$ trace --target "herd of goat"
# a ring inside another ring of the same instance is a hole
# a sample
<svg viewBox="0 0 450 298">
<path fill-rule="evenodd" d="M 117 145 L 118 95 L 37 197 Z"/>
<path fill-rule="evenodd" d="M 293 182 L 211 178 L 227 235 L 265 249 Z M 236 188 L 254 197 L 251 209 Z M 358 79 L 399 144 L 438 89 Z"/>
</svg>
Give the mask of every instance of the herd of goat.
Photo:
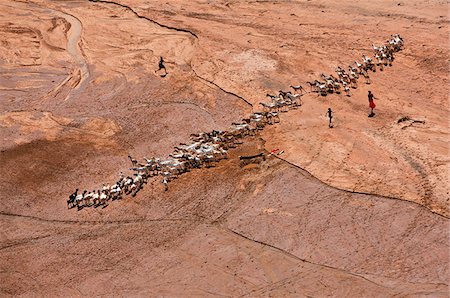
<svg viewBox="0 0 450 298">
<path fill-rule="evenodd" d="M 386 44 L 379 46 L 372 45 L 374 53 L 375 60 L 363 54 L 361 62 L 356 61 L 348 66 L 347 69 L 339 67 L 336 70 L 337 77 L 330 75 L 328 76 L 321 74 L 322 81 L 318 80 L 306 83 L 310 85 L 312 92 L 317 92 L 321 95 L 326 95 L 329 93 L 340 93 L 342 89 L 349 96 L 351 96 L 350 88 L 357 88 L 358 78 L 363 75 L 366 84 L 370 84 L 370 78 L 368 73 L 369 71 L 376 72 L 377 67 L 382 71 L 385 66 L 391 66 L 394 59 L 394 53 L 400 51 L 403 46 L 403 39 L 398 34 L 392 35 L 392 39 L 388 40 Z"/>
<path fill-rule="evenodd" d="M 180 175 L 194 169 L 213 166 L 219 161 L 227 158 L 227 151 L 241 144 L 244 138 L 255 135 L 267 125 L 280 122 L 279 113 L 298 108 L 301 104 L 301 96 L 307 91 L 300 85 L 291 87 L 295 93 L 281 91 L 276 95 L 266 94 L 272 100 L 267 103 L 261 103 L 263 111 L 253 113 L 239 123 L 233 123 L 228 131 L 214 131 L 191 135 L 191 142 L 187 144 L 182 143 L 166 158 L 144 158 L 141 162 L 129 156 L 132 167 L 133 175 L 125 177 L 122 173 L 119 179 L 114 185 L 103 185 L 102 190 L 84 191 L 79 193 L 78 189 L 70 195 L 67 203 L 69 209 L 76 207 L 80 210 L 86 207 L 107 207 L 110 200 L 117 200 L 129 195 L 134 196 L 151 177 L 159 176 L 167 191 L 169 182 L 175 179 Z M 310 92 L 316 92 L 321 95 L 326 95 L 330 93 L 340 93 L 342 88 L 349 97 L 351 88 L 356 88 L 358 77 L 363 76 L 366 82 L 370 84 L 369 71 L 375 72 L 378 66 L 382 71 L 383 66 L 391 65 L 394 59 L 393 54 L 401 50 L 403 46 L 403 39 L 397 34 L 381 46 L 373 46 L 375 61 L 364 55 L 361 63 L 355 61 L 355 65 L 351 65 L 346 69 L 339 67 L 335 70 L 338 77 L 321 75 L 323 80 L 316 80 L 312 82 L 307 82 L 311 88 Z"/>
</svg>

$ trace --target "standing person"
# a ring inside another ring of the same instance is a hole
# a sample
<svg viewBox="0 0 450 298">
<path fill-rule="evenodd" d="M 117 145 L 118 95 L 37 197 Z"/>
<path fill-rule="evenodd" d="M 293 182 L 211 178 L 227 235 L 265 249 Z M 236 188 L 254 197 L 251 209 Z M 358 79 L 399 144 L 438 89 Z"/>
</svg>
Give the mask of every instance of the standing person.
<svg viewBox="0 0 450 298">
<path fill-rule="evenodd" d="M 328 107 L 328 110 L 326 114 L 327 117 L 328 115 L 329 121 L 329 128 L 333 128 L 332 120 L 333 116 L 333 112 L 330 107 L 329 109 Z"/>
<path fill-rule="evenodd" d="M 373 100 L 376 99 L 378 99 L 370 92 L 372 91 L 368 91 L 368 95 L 369 107 L 371 110 L 370 115 L 369 113 L 368 117 L 372 117 L 376 114 L 373 111 L 376 106 Z"/>
</svg>

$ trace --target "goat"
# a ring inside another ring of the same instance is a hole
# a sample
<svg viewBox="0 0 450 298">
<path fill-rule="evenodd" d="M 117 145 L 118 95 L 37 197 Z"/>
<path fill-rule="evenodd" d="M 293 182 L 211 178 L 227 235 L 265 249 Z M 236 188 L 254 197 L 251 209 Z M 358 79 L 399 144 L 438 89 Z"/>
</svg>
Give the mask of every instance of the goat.
<svg viewBox="0 0 450 298">
<path fill-rule="evenodd" d="M 306 90 L 300 85 L 290 85 L 290 86 L 295 92 L 300 91 L 300 93 L 304 93 L 302 92 L 306 93 Z"/>
<path fill-rule="evenodd" d="M 133 167 L 135 167 L 137 164 L 137 160 L 131 157 L 129 153 L 128 155 L 128 159 L 129 158 L 131 162 Z"/>
</svg>

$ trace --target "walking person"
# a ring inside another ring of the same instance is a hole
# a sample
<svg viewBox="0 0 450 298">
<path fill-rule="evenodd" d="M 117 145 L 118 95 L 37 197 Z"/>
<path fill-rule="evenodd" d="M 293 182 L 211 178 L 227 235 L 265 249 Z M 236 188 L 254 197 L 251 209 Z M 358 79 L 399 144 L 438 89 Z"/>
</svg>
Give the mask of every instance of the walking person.
<svg viewBox="0 0 450 298">
<path fill-rule="evenodd" d="M 376 106 L 373 100 L 376 99 L 377 99 L 372 93 L 371 91 L 368 91 L 368 95 L 369 107 L 371 110 L 370 115 L 369 113 L 368 117 L 372 117 L 376 115 L 375 114 L 373 111 Z"/>
<path fill-rule="evenodd" d="M 162 77 L 165 77 L 167 75 L 167 71 L 165 65 L 164 66 L 165 61 L 164 61 L 163 57 L 160 56 L 159 66 L 158 70 L 155 71 L 155 73 L 160 71 L 160 70 L 164 69 L 164 74 L 159 75 Z"/>
<path fill-rule="evenodd" d="M 333 128 L 332 120 L 333 116 L 333 112 L 330 107 L 329 109 L 328 107 L 328 110 L 326 114 L 327 117 L 328 115 L 329 121 L 329 128 Z"/>
</svg>

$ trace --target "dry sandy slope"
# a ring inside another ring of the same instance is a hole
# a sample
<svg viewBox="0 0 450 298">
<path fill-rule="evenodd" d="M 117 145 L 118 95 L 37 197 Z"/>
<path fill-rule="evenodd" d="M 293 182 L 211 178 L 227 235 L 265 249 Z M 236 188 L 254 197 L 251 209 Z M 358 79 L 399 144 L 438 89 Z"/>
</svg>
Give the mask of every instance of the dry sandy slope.
<svg viewBox="0 0 450 298">
<path fill-rule="evenodd" d="M 372 75 L 372 85 L 361 84 L 350 99 L 343 95 L 320 98 L 310 95 L 304 97 L 306 105 L 297 113 L 283 117 L 282 125 L 275 127 L 264 135 L 268 149 L 280 148 L 286 151 L 286 159 L 308 170 L 320 179 L 340 188 L 397 197 L 420 203 L 439 213 L 449 215 L 448 160 L 448 33 L 447 6 L 445 1 L 410 1 L 406 2 L 380 1 L 375 4 L 347 1 L 305 1 L 281 2 L 259 1 L 247 3 L 231 2 L 211 6 L 205 3 L 196 3 L 184 10 L 179 2 L 163 5 L 163 12 L 180 9 L 177 15 L 167 21 L 199 33 L 201 47 L 214 49 L 196 57 L 193 64 L 198 73 L 243 96 L 257 106 L 267 92 L 273 93 L 290 85 L 319 78 L 320 73 L 332 73 L 337 66 L 345 66 L 360 58 L 362 54 L 371 54 L 371 44 L 382 44 L 393 33 L 400 33 L 406 41 L 406 49 L 398 54 L 393 67 Z M 367 92 L 370 88 L 379 97 L 377 118 L 367 119 Z M 325 111 L 332 106 L 336 117 L 336 129 L 329 132 L 326 128 Z M 424 125 L 416 125 L 406 128 L 395 123 L 404 116 L 426 121 Z M 136 5 L 137 11 L 152 16 L 158 8 Z M 227 32 L 218 36 L 215 32 Z"/>
<path fill-rule="evenodd" d="M 110 208 L 79 213 L 75 219 L 69 211 L 44 217 L 34 216 L 21 216 L 3 213 L 2 220 L 8 241 L 3 242 L 1 251 L 3 292 L 7 294 L 39 293 L 53 295 L 108 295 L 113 293 L 125 295 L 210 295 L 253 296 L 268 295 L 343 296 L 347 295 L 378 296 L 432 293 L 444 297 L 447 291 L 446 278 L 448 274 L 447 264 L 441 261 L 447 257 L 448 245 L 442 231 L 446 230 L 447 220 L 431 213 L 422 207 L 405 202 L 347 193 L 333 189 L 283 161 L 272 158 L 260 165 L 240 168 L 234 154 L 232 159 L 209 171 L 196 171 L 174 182 L 169 192 L 161 193 L 156 181 L 156 191 L 148 186 L 138 198 L 113 204 Z M 256 152 L 248 148 L 235 154 Z M 291 187 L 286 189 L 284 181 L 291 181 Z"/>
<path fill-rule="evenodd" d="M 9 1 L 0 4 L 0 139 L 0 199 L 3 204 L 0 208 L 0 290 L 3 295 L 144 295 L 351 296 L 432 295 L 445 297 L 448 292 L 448 140 L 447 7 L 445 2 L 410 1 L 406 2 L 380 1 L 373 5 L 370 1 L 222 2 L 192 2 L 122 1 L 116 4 L 81 1 Z M 215 169 L 196 171 L 176 180 L 166 193 L 157 181 L 150 184 L 135 198 L 113 203 L 104 210 L 67 211 L 64 198 L 76 187 L 94 188 L 117 179 L 117 173 L 129 166 L 125 157 L 129 151 L 136 157 L 168 154 L 173 146 L 194 132 L 222 129 L 251 111 L 266 94 L 317 77 L 368 52 L 372 42 L 382 42 L 396 31 L 406 39 L 406 49 L 398 54 L 393 66 L 372 76 L 371 88 L 379 98 L 376 117 L 368 121 L 365 95 L 369 86 L 360 86 L 351 97 L 305 95 L 303 108 L 283 115 L 281 124 L 264 130 L 261 140 L 251 140 Z M 282 157 L 293 164 L 272 157 L 262 164 L 239 167 L 236 155 L 260 152 L 264 148 L 286 150 Z M 402 115 L 426 121 L 424 125 L 405 127 L 395 123 Z M 166 57 L 169 74 L 165 79 L 154 73 L 160 56 Z M 336 111 L 336 128 L 326 129 L 325 110 L 330 106 Z M 328 186 L 396 197 L 400 200 L 371 195 L 358 195 Z M 320 179 L 314 178 L 294 165 L 301 166 Z"/>
</svg>

